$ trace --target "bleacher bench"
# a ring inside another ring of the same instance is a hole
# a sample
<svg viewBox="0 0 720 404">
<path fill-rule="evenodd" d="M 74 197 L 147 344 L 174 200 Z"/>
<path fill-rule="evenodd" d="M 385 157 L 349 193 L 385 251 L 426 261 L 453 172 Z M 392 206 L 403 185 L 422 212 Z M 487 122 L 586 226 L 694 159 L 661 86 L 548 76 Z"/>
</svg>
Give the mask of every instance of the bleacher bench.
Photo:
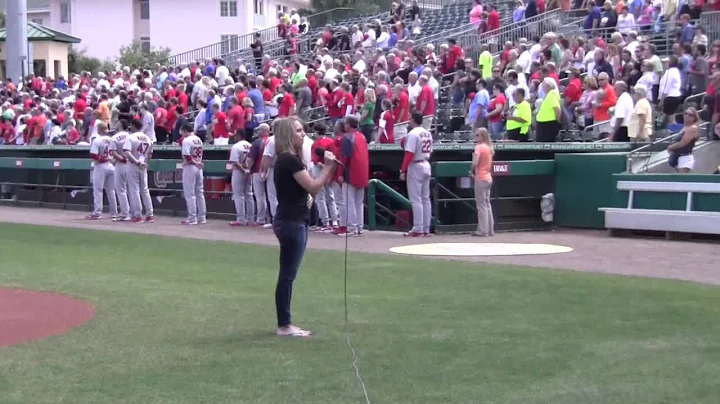
<svg viewBox="0 0 720 404">
<path fill-rule="evenodd" d="M 693 194 L 720 194 L 720 183 L 651 182 L 639 181 L 619 181 L 617 188 L 621 191 L 629 191 L 627 208 L 599 208 L 605 215 L 605 228 L 610 229 L 660 231 L 672 233 L 720 234 L 720 212 L 698 211 L 693 211 Z M 633 208 L 633 200 L 635 192 L 686 193 L 686 210 L 640 209 Z"/>
</svg>

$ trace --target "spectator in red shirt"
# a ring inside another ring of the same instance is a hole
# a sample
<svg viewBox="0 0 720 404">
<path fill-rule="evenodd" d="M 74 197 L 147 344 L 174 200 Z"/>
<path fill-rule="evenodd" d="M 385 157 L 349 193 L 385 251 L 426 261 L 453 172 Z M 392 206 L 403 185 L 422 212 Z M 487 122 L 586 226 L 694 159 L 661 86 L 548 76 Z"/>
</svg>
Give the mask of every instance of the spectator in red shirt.
<svg viewBox="0 0 720 404">
<path fill-rule="evenodd" d="M 184 111 L 188 111 L 188 107 L 189 99 L 186 93 L 186 88 L 184 83 L 180 83 L 177 87 L 178 94 L 177 97 L 178 105 L 182 106 L 182 107 Z"/>
<path fill-rule="evenodd" d="M 342 104 L 342 108 L 343 116 L 351 115 L 355 113 L 355 101 L 351 89 L 350 83 L 343 82 L 340 86 L 343 93 Z"/>
<path fill-rule="evenodd" d="M 580 101 L 583 91 L 583 85 L 580 77 L 580 73 L 578 69 L 574 67 L 569 69 L 569 80 L 563 94 L 563 112 L 565 113 L 566 117 L 572 119 L 574 116 L 574 104 Z"/>
<path fill-rule="evenodd" d="M 500 82 L 493 85 L 493 91 L 491 100 L 489 104 L 487 118 L 489 131 L 493 140 L 499 140 L 505 126 L 503 118 L 505 107 L 508 104 L 507 99 L 504 94 L 504 86 Z"/>
<path fill-rule="evenodd" d="M 212 105 L 213 114 L 214 113 L 212 130 L 214 142 L 212 143 L 215 145 L 227 145 L 229 142 L 229 127 L 227 115 L 221 111 L 220 106 L 217 102 Z"/>
<path fill-rule="evenodd" d="M 274 68 L 269 71 L 268 75 L 269 79 L 269 85 L 268 87 L 271 93 L 275 93 L 278 86 L 282 85 L 282 81 L 281 79 L 277 77 L 277 72 Z"/>
<path fill-rule="evenodd" d="M 428 83 L 428 77 L 422 74 L 418 79 L 418 83 L 421 88 L 420 94 L 418 96 L 416 102 L 416 110 L 423 114 L 423 126 L 426 130 L 430 130 L 436 107 L 433 90 Z"/>
<path fill-rule="evenodd" d="M 312 97 L 312 104 L 313 106 L 317 105 L 317 101 L 318 83 L 314 69 L 308 69 L 306 76 L 308 80 L 308 87 L 311 91 Z"/>
<path fill-rule="evenodd" d="M 88 106 L 84 96 L 79 90 L 76 94 L 76 99 L 74 103 L 74 109 L 75 113 L 74 118 L 77 120 L 82 120 L 84 116 L 84 112 L 86 107 Z"/>
<path fill-rule="evenodd" d="M 445 61 L 445 64 L 443 73 L 446 74 L 454 72 L 456 68 L 456 63 L 458 59 L 463 59 L 464 55 L 462 48 L 457 44 L 455 39 L 452 38 L 448 40 L 449 47 Z"/>
<path fill-rule="evenodd" d="M 228 118 L 230 126 L 230 133 L 236 134 L 238 130 L 242 129 L 244 134 L 245 126 L 245 114 L 243 108 L 239 104 L 239 97 L 232 97 L 230 102 L 231 106 L 227 113 Z"/>
<path fill-rule="evenodd" d="M 162 144 L 167 142 L 169 132 L 167 131 L 166 127 L 168 112 L 165 107 L 165 102 L 161 100 L 155 110 L 154 115 L 155 132 L 156 136 L 157 142 Z"/>
<path fill-rule="evenodd" d="M 282 100 L 279 106 L 278 111 L 278 117 L 288 117 L 295 114 L 295 101 L 294 97 L 292 93 L 292 86 L 288 83 L 278 87 L 280 92 L 282 95 Z"/>
<path fill-rule="evenodd" d="M 386 98 L 382 101 L 381 105 L 383 111 L 380 119 L 378 123 L 377 137 L 377 141 L 382 144 L 390 144 L 395 143 L 394 129 L 395 119 L 392 110 L 392 101 Z"/>
<path fill-rule="evenodd" d="M 494 4 L 490 4 L 488 7 L 490 11 L 487 18 L 487 30 L 492 31 L 500 28 L 500 19 L 499 14 Z"/>
<path fill-rule="evenodd" d="M 341 118 L 345 116 L 345 111 L 343 107 L 344 94 L 337 81 L 338 80 L 333 79 L 330 84 L 331 91 L 328 95 L 328 100 L 326 104 L 328 110 L 328 114 L 333 125 Z"/>
<path fill-rule="evenodd" d="M 168 142 L 170 143 L 172 140 L 170 135 L 171 135 L 174 129 L 175 123 L 177 120 L 176 110 L 178 109 L 178 102 L 177 98 L 172 98 L 168 104 L 166 120 L 165 124 L 165 128 L 167 132 L 169 137 Z"/>
</svg>

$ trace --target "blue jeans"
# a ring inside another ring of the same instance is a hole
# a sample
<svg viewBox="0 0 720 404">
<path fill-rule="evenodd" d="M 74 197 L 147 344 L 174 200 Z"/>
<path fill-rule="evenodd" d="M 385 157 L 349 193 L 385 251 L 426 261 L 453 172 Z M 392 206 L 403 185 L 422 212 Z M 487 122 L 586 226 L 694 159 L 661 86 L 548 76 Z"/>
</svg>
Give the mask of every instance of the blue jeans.
<svg viewBox="0 0 720 404">
<path fill-rule="evenodd" d="M 308 225 L 307 221 L 298 221 L 280 220 L 276 219 L 273 223 L 273 229 L 280 245 L 280 252 L 279 259 L 280 269 L 277 283 L 275 296 L 278 327 L 283 327 L 291 324 L 291 315 L 290 311 L 292 292 L 292 287 L 298 271 L 307 245 Z"/>
<path fill-rule="evenodd" d="M 502 120 L 498 122 L 488 122 L 489 130 L 491 137 L 492 140 L 500 140 L 502 136 L 503 129 L 505 128 L 505 122 Z"/>
</svg>

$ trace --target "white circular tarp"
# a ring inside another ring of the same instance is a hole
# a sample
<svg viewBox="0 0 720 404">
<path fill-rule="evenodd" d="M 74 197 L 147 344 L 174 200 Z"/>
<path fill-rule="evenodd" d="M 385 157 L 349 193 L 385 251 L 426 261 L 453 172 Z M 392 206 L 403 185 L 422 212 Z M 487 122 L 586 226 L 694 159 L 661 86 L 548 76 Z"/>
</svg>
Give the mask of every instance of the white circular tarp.
<svg viewBox="0 0 720 404">
<path fill-rule="evenodd" d="M 410 245 L 390 248 L 390 252 L 409 255 L 440 256 L 502 256 L 525 255 L 535 255 L 565 253 L 573 251 L 571 247 L 545 244 L 500 243 L 433 243 L 429 244 Z"/>
</svg>

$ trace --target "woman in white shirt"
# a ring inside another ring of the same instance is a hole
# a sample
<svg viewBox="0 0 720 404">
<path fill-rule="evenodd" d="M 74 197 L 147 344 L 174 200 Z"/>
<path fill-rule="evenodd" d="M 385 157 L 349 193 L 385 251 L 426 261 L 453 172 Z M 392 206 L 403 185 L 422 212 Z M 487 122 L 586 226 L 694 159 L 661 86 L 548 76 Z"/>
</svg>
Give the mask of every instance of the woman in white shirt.
<svg viewBox="0 0 720 404">
<path fill-rule="evenodd" d="M 617 18 L 617 29 L 621 34 L 626 35 L 630 32 L 636 30 L 636 24 L 634 15 L 628 12 L 627 6 L 623 6 L 621 13 Z"/>
<path fill-rule="evenodd" d="M 381 32 L 377 39 L 377 47 L 383 49 L 387 48 L 390 37 L 389 35 L 387 26 L 383 25 L 381 28 Z"/>
<path fill-rule="evenodd" d="M 652 61 L 644 61 L 642 67 L 642 76 L 638 80 L 636 85 L 642 85 L 651 90 L 656 81 L 656 75 L 654 71 L 654 67 Z M 647 91 L 647 97 L 651 103 L 654 101 L 652 91 Z"/>
<path fill-rule="evenodd" d="M 663 113 L 668 117 L 668 124 L 675 124 L 675 113 L 682 102 L 681 94 L 681 75 L 678 69 L 679 61 L 675 55 L 670 55 L 668 63 L 669 68 L 665 72 L 660 80 L 658 105 L 662 108 Z"/>
</svg>

